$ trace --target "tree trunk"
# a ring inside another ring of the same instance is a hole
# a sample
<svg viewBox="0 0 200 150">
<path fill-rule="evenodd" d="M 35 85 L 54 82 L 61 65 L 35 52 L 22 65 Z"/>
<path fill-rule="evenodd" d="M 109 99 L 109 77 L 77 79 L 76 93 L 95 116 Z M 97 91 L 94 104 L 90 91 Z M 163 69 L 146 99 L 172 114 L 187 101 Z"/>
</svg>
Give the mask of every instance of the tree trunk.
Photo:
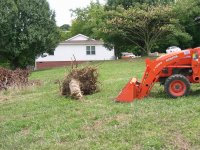
<svg viewBox="0 0 200 150">
<path fill-rule="evenodd" d="M 151 48 L 150 44 L 146 44 L 146 51 L 148 56 L 150 56 L 151 52 Z"/>
</svg>

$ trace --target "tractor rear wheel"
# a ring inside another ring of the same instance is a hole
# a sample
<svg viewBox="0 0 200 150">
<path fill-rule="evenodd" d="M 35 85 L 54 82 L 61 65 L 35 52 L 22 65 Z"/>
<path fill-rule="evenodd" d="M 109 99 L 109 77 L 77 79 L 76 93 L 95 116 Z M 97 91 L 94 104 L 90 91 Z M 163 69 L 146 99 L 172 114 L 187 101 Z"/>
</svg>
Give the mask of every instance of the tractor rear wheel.
<svg viewBox="0 0 200 150">
<path fill-rule="evenodd" d="M 190 91 L 190 83 L 188 79 L 183 75 L 179 74 L 174 74 L 176 75 L 173 75 L 167 78 L 164 85 L 164 89 L 167 94 L 168 95 L 173 98 L 175 98 L 188 95 Z"/>
</svg>

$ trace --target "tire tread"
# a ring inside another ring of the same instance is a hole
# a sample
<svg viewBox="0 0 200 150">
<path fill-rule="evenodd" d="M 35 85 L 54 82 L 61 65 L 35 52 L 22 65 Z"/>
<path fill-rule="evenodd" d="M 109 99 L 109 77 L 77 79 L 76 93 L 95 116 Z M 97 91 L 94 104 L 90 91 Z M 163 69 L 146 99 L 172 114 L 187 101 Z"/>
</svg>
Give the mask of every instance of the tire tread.
<svg viewBox="0 0 200 150">
<path fill-rule="evenodd" d="M 186 90 L 184 94 L 181 96 L 187 96 L 189 94 L 190 90 L 190 82 L 189 81 L 184 75 L 180 74 L 176 74 L 172 75 L 166 79 L 164 86 L 164 90 L 167 94 L 169 96 L 173 98 L 177 98 L 177 97 L 171 94 L 169 90 L 169 86 L 172 81 L 176 80 L 180 80 L 184 82 L 186 86 Z"/>
</svg>

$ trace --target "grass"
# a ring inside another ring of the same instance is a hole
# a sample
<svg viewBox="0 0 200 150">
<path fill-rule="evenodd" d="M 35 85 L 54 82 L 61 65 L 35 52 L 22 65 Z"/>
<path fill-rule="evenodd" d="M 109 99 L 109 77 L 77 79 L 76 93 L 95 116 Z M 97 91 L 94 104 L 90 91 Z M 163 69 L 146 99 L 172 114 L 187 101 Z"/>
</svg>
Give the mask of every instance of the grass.
<svg viewBox="0 0 200 150">
<path fill-rule="evenodd" d="M 30 79 L 40 79 L 43 85 L 39 87 L 31 87 L 20 90 L 11 90 L 0 93 L 0 149 L 82 149 L 107 149 L 112 150 L 131 149 L 135 150 L 140 149 L 144 150 L 155 149 L 200 149 L 200 102 L 199 98 L 200 94 L 200 89 L 199 85 L 193 85 L 190 96 L 176 99 L 176 100 L 168 98 L 163 91 L 163 87 L 159 85 L 155 85 L 149 97 L 141 101 L 136 101 L 132 103 L 115 103 L 113 100 L 118 94 L 122 88 L 133 75 L 141 78 L 145 68 L 144 60 L 138 59 L 134 61 L 112 61 L 103 63 L 99 67 L 101 86 L 101 92 L 85 97 L 85 101 L 74 101 L 59 95 L 58 85 L 53 82 L 57 79 L 63 79 L 66 69 L 62 68 L 33 72 Z"/>
</svg>

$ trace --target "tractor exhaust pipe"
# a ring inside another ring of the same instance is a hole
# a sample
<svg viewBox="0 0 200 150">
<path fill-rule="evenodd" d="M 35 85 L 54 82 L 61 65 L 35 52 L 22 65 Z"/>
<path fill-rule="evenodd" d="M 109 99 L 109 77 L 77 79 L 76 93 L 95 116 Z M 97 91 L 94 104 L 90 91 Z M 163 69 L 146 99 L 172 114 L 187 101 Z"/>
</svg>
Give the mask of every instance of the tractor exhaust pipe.
<svg viewBox="0 0 200 150">
<path fill-rule="evenodd" d="M 117 102 L 131 102 L 137 99 L 138 99 L 139 91 L 140 87 L 140 83 L 138 82 L 136 78 L 132 78 L 125 86 L 119 94 L 116 99 Z"/>
</svg>

